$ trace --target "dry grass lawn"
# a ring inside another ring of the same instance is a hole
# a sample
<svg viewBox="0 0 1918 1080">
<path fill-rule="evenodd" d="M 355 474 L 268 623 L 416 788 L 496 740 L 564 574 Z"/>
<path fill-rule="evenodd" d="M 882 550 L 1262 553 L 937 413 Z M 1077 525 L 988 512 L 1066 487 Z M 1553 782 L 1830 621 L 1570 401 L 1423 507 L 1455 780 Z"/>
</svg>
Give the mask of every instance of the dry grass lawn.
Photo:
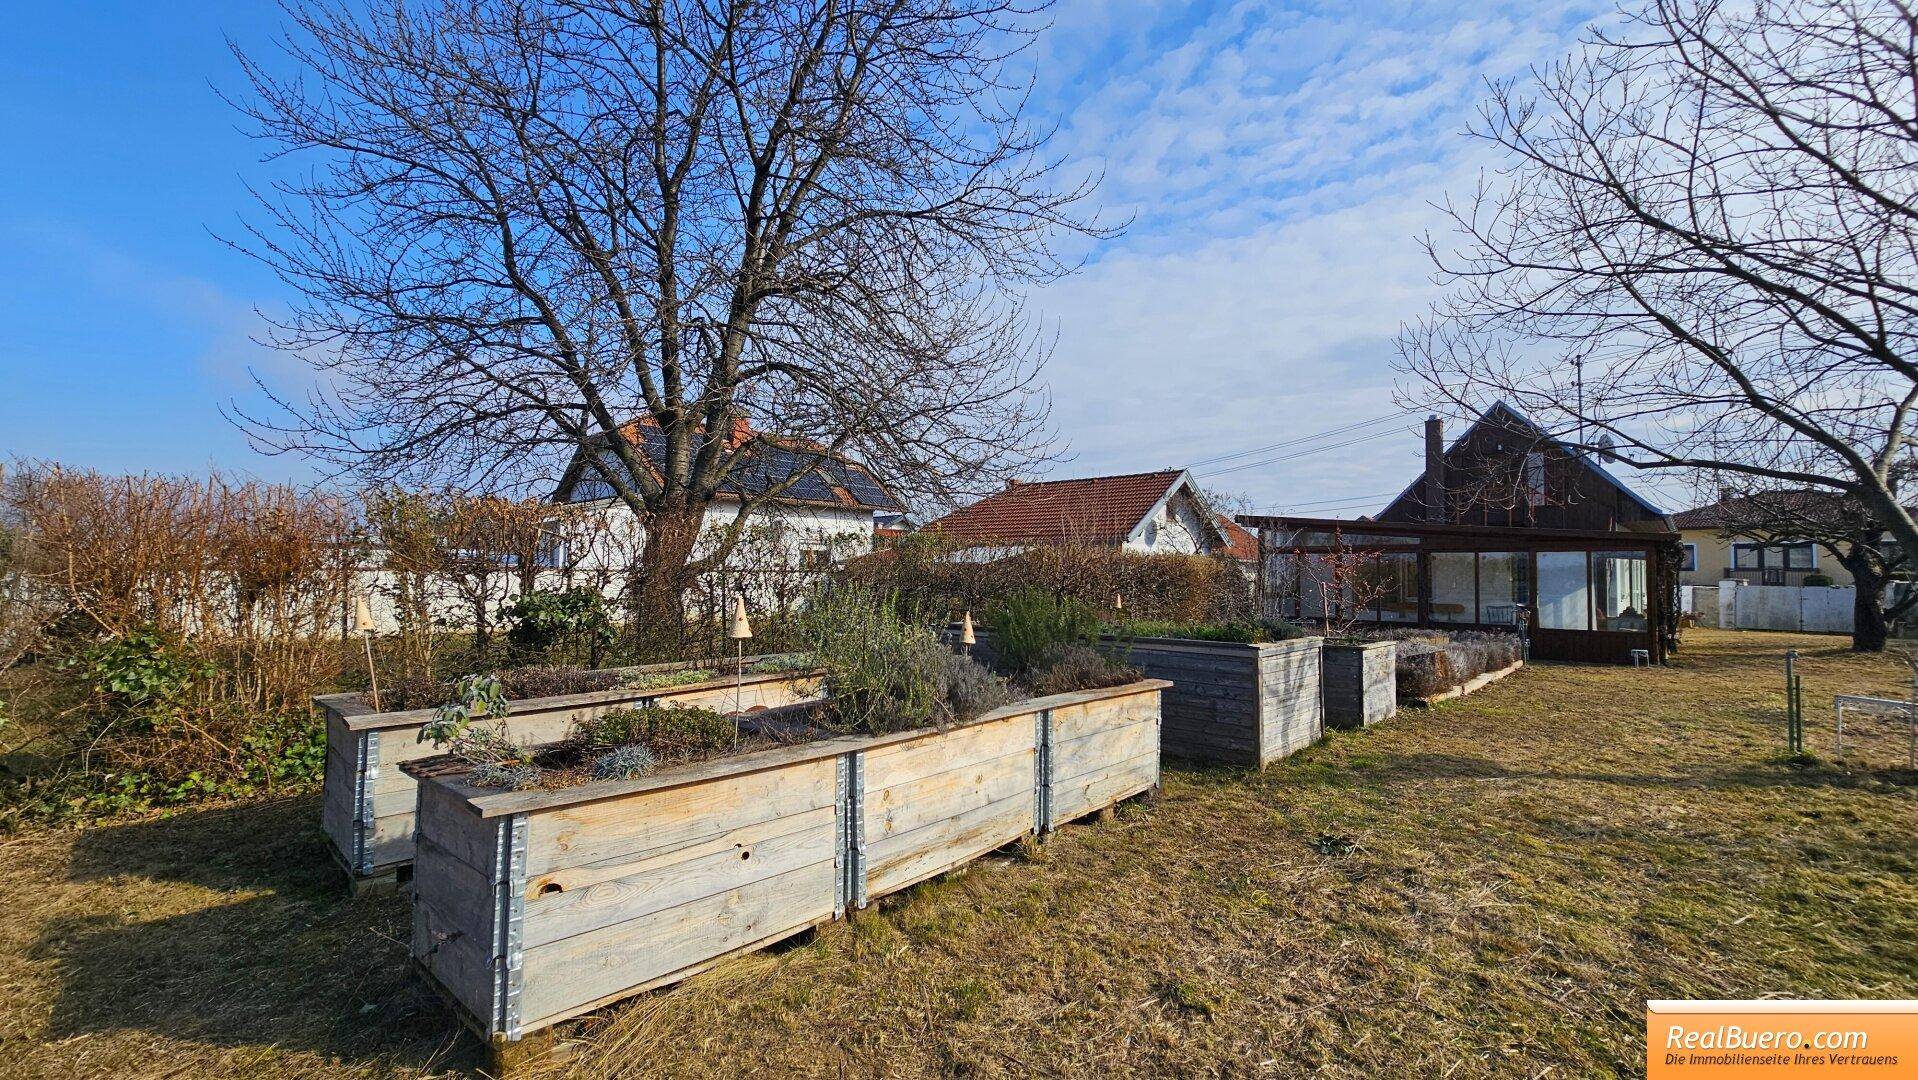
<svg viewBox="0 0 1918 1080">
<path fill-rule="evenodd" d="M 1789 763 L 1782 759 L 1781 653 L 1801 648 L 1813 751 L 1829 755 L 1832 693 L 1900 693 L 1909 675 L 1897 660 L 1853 658 L 1835 638 L 1694 631 L 1673 667 L 1655 671 L 1539 665 L 1462 701 L 1327 742 L 1264 773 L 1168 768 L 1163 794 L 1107 823 L 1069 827 L 1034 853 L 996 858 L 888 901 L 880 912 L 569 1025 L 571 1059 L 540 1066 L 542 1075 L 1274 1075 L 1585 1076 L 1642 1071 L 1644 1000 L 1651 997 L 1918 997 L 1918 785 L 1887 738 L 1868 761 Z M 478 1047 L 405 972 L 406 905 L 399 896 L 345 899 L 316 829 L 317 801 L 310 798 L 82 830 L 14 836 L 0 846 L 0 1058 L 8 1075 L 346 1077 L 472 1073 Z"/>
</svg>

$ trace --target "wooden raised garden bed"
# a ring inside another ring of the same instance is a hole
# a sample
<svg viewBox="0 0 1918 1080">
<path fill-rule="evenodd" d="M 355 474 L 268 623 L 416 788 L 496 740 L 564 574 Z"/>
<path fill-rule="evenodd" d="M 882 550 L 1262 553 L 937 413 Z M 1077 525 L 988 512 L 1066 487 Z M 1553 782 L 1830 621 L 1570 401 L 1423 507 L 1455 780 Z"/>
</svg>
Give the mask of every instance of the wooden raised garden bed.
<svg viewBox="0 0 1918 1080">
<path fill-rule="evenodd" d="M 323 782 L 322 825 L 356 892 L 393 885 L 414 856 L 416 781 L 397 766 L 442 752 L 431 744 L 419 742 L 419 730 L 438 713 L 435 708 L 377 712 L 356 693 L 317 696 L 313 701 L 326 720 L 327 752 Z M 789 671 L 714 678 L 707 682 L 652 688 L 624 688 L 512 701 L 505 723 L 513 739 L 528 746 L 560 740 L 577 721 L 646 702 L 667 702 L 732 711 L 737 693 L 742 710 L 773 708 L 818 699 L 819 681 L 813 673 Z M 663 665 L 632 670 L 648 672 L 682 669 L 692 665 Z"/>
<path fill-rule="evenodd" d="M 1159 779 L 1159 694 L 1168 684 L 1151 679 L 1119 687 L 1025 700 L 950 729 L 825 739 L 669 768 L 640 778 L 549 790 L 504 791 L 470 786 L 463 765 L 442 759 L 404 765 L 420 782 L 412 955 L 418 966 L 501 1057 L 525 1036 L 629 995 L 681 980 L 732 954 L 758 949 L 974 859 L 987 852 L 1157 786 Z"/>
<path fill-rule="evenodd" d="M 1471 677 L 1445 690 L 1428 695 L 1407 698 L 1403 703 L 1417 707 L 1428 707 L 1450 700 L 1466 696 L 1523 668 L 1525 662 L 1521 659 L 1505 667 Z"/>
<path fill-rule="evenodd" d="M 1324 715 L 1326 723 L 1339 728 L 1361 728 L 1391 717 L 1397 712 L 1396 642 L 1387 640 L 1358 643 L 1325 643 L 1322 650 L 1322 672 L 1325 702 Z"/>
<path fill-rule="evenodd" d="M 1100 646 L 1112 658 L 1136 668 L 1150 678 L 1170 681 L 1163 695 L 1163 749 L 1166 756 L 1260 768 L 1318 742 L 1323 733 L 1324 706 L 1321 685 L 1321 638 L 1309 637 L 1271 643 L 1250 644 L 1181 638 L 1139 637 L 1128 641 L 1106 636 Z M 991 631 L 978 629 L 973 654 L 988 662 L 996 658 Z M 956 642 L 959 629 L 950 627 L 946 639 Z"/>
<path fill-rule="evenodd" d="M 1322 737 L 1321 640 L 1315 637 L 1257 644 L 1151 637 L 1134 639 L 1120 658 L 1152 678 L 1171 680 L 1174 685 L 1164 693 L 1164 751 L 1168 756 L 1262 767 L 1315 743 Z"/>
</svg>

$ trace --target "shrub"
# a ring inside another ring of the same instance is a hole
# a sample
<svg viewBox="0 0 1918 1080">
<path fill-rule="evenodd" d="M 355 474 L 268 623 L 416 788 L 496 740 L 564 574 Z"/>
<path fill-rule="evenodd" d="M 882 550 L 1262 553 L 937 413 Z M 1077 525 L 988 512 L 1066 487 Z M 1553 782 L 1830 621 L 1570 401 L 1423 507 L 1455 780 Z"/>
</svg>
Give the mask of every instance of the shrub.
<svg viewBox="0 0 1918 1080">
<path fill-rule="evenodd" d="M 734 718 L 713 710 L 701 708 L 649 704 L 636 707 L 611 710 L 598 717 L 577 722 L 571 739 L 591 749 L 613 749 L 624 746 L 645 746 L 658 764 L 682 761 L 716 750 L 732 748 L 738 738 Z"/>
<path fill-rule="evenodd" d="M 945 651 L 934 630 L 901 616 L 896 596 L 883 596 L 861 589 L 820 589 L 798 615 L 800 630 L 824 675 L 824 681 L 835 718 L 843 728 L 876 733 L 914 728 L 941 721 L 937 655 Z"/>
<path fill-rule="evenodd" d="M 1044 665 L 1032 678 L 1032 687 L 1038 694 L 1057 694 L 1112 687 L 1136 681 L 1144 677 L 1139 670 L 1117 662 L 1087 644 L 1070 643 L 1055 648 Z"/>
<path fill-rule="evenodd" d="M 1018 696 L 1006 681 L 996 676 L 971 658 L 940 649 L 936 653 L 936 676 L 940 696 L 953 722 L 965 722 L 998 708 L 1011 704 Z"/>
<path fill-rule="evenodd" d="M 1002 664 L 1015 675 L 1030 675 L 1048 663 L 1061 646 L 1071 643 L 1096 641 L 1101 630 L 1098 612 L 1088 604 L 1071 597 L 1057 597 L 1036 589 L 1021 589 L 1009 595 L 993 611 L 994 647 Z"/>
<path fill-rule="evenodd" d="M 1131 637 L 1160 637 L 1250 644 L 1290 640 L 1305 636 L 1309 633 L 1305 628 L 1280 620 L 1262 619 L 1221 623 L 1199 623 L 1164 620 L 1138 620 L 1126 624 L 1121 628 Z"/>
<path fill-rule="evenodd" d="M 85 684 L 98 697 L 102 711 L 94 730 L 120 722 L 136 730 L 152 730 L 160 718 L 181 708 L 196 682 L 212 678 L 215 667 L 186 648 L 165 640 L 157 630 L 149 627 L 107 639 L 86 649 L 68 663 L 79 671 Z"/>
<path fill-rule="evenodd" d="M 520 594 L 506 611 L 514 621 L 507 635 L 509 642 L 520 647 L 544 652 L 562 645 L 585 650 L 595 661 L 601 649 L 613 642 L 617 635 L 603 595 L 597 589 L 582 586 L 564 590 L 534 590 Z"/>
<path fill-rule="evenodd" d="M 1479 675 L 1509 667 L 1522 658 L 1522 643 L 1516 635 L 1502 632 L 1447 631 L 1420 628 L 1374 631 L 1367 636 L 1373 640 L 1394 640 L 1399 642 L 1396 663 L 1396 675 L 1400 697 L 1408 699 L 1423 698 L 1449 690 Z"/>
<path fill-rule="evenodd" d="M 1403 698 L 1423 698 L 1449 690 L 1465 681 L 1456 676 L 1449 655 L 1442 648 L 1421 649 L 1406 643 L 1400 643 L 1396 665 L 1397 692 Z"/>
<path fill-rule="evenodd" d="M 957 559 L 955 542 L 920 532 L 880 552 L 853 561 L 839 572 L 841 582 L 881 593 L 898 593 L 922 611 L 955 618 L 960 611 L 988 612 L 1007 594 L 1026 587 L 1077 600 L 1100 611 L 1110 610 L 1115 594 L 1124 596 L 1126 611 L 1142 617 L 1189 622 L 1227 622 L 1249 620 L 1255 613 L 1250 584 L 1238 564 L 1228 560 L 1196 555 L 1146 554 L 1087 544 L 1038 546 L 998 560 L 983 562 Z"/>
<path fill-rule="evenodd" d="M 1803 578 L 1802 585 L 1810 587 L 1828 587 L 1834 584 L 1833 578 L 1823 573 L 1809 573 Z"/>
</svg>

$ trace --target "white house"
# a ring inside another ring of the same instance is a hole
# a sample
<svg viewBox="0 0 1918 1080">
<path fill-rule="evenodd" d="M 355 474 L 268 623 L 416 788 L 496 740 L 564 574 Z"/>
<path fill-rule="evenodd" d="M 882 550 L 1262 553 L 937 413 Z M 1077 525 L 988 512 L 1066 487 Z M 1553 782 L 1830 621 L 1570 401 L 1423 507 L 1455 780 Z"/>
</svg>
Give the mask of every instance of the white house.
<svg viewBox="0 0 1918 1080">
<path fill-rule="evenodd" d="M 703 518 L 707 538 L 734 521 L 743 497 L 757 495 L 803 471 L 796 483 L 752 510 L 742 543 L 728 563 L 744 571 L 816 570 L 872 549 L 876 516 L 901 514 L 903 506 L 865 466 L 842 455 L 831 455 L 797 442 L 763 437 L 743 462 L 736 464 Z M 645 534 L 635 514 L 583 460 L 576 459 L 561 478 L 551 501 L 596 511 L 595 530 L 587 551 L 568 551 L 562 560 L 581 573 L 612 569 L 623 573 L 633 566 Z M 658 425 L 643 421 L 625 425 L 621 434 L 640 447 L 656 468 L 664 461 L 666 441 Z M 733 432 L 734 445 L 742 444 L 753 433 L 741 426 Z M 615 464 L 610 448 L 598 451 L 609 465 Z"/>
<path fill-rule="evenodd" d="M 1186 470 L 1171 469 L 1154 472 L 1039 482 L 1021 482 L 928 524 L 922 531 L 946 538 L 959 546 L 960 557 L 986 561 L 1037 545 L 1080 544 L 1111 546 L 1142 553 L 1218 554 L 1255 561 L 1256 541 L 1248 531 L 1205 509 L 1195 482 Z"/>
</svg>

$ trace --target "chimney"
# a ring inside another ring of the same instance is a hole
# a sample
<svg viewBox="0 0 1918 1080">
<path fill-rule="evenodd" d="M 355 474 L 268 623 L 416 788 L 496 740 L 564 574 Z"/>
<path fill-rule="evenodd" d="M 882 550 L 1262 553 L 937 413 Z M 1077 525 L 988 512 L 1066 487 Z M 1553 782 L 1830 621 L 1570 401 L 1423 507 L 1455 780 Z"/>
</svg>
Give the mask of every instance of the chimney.
<svg viewBox="0 0 1918 1080">
<path fill-rule="evenodd" d="M 749 420 L 744 417 L 736 417 L 732 419 L 728 438 L 726 444 L 727 449 L 735 449 L 744 444 L 753 434 Z"/>
<path fill-rule="evenodd" d="M 1446 483 L 1442 421 L 1435 415 L 1429 415 L 1425 423 L 1425 488 L 1424 499 L 1428 522 L 1443 523 L 1447 521 L 1446 500 Z"/>
</svg>

